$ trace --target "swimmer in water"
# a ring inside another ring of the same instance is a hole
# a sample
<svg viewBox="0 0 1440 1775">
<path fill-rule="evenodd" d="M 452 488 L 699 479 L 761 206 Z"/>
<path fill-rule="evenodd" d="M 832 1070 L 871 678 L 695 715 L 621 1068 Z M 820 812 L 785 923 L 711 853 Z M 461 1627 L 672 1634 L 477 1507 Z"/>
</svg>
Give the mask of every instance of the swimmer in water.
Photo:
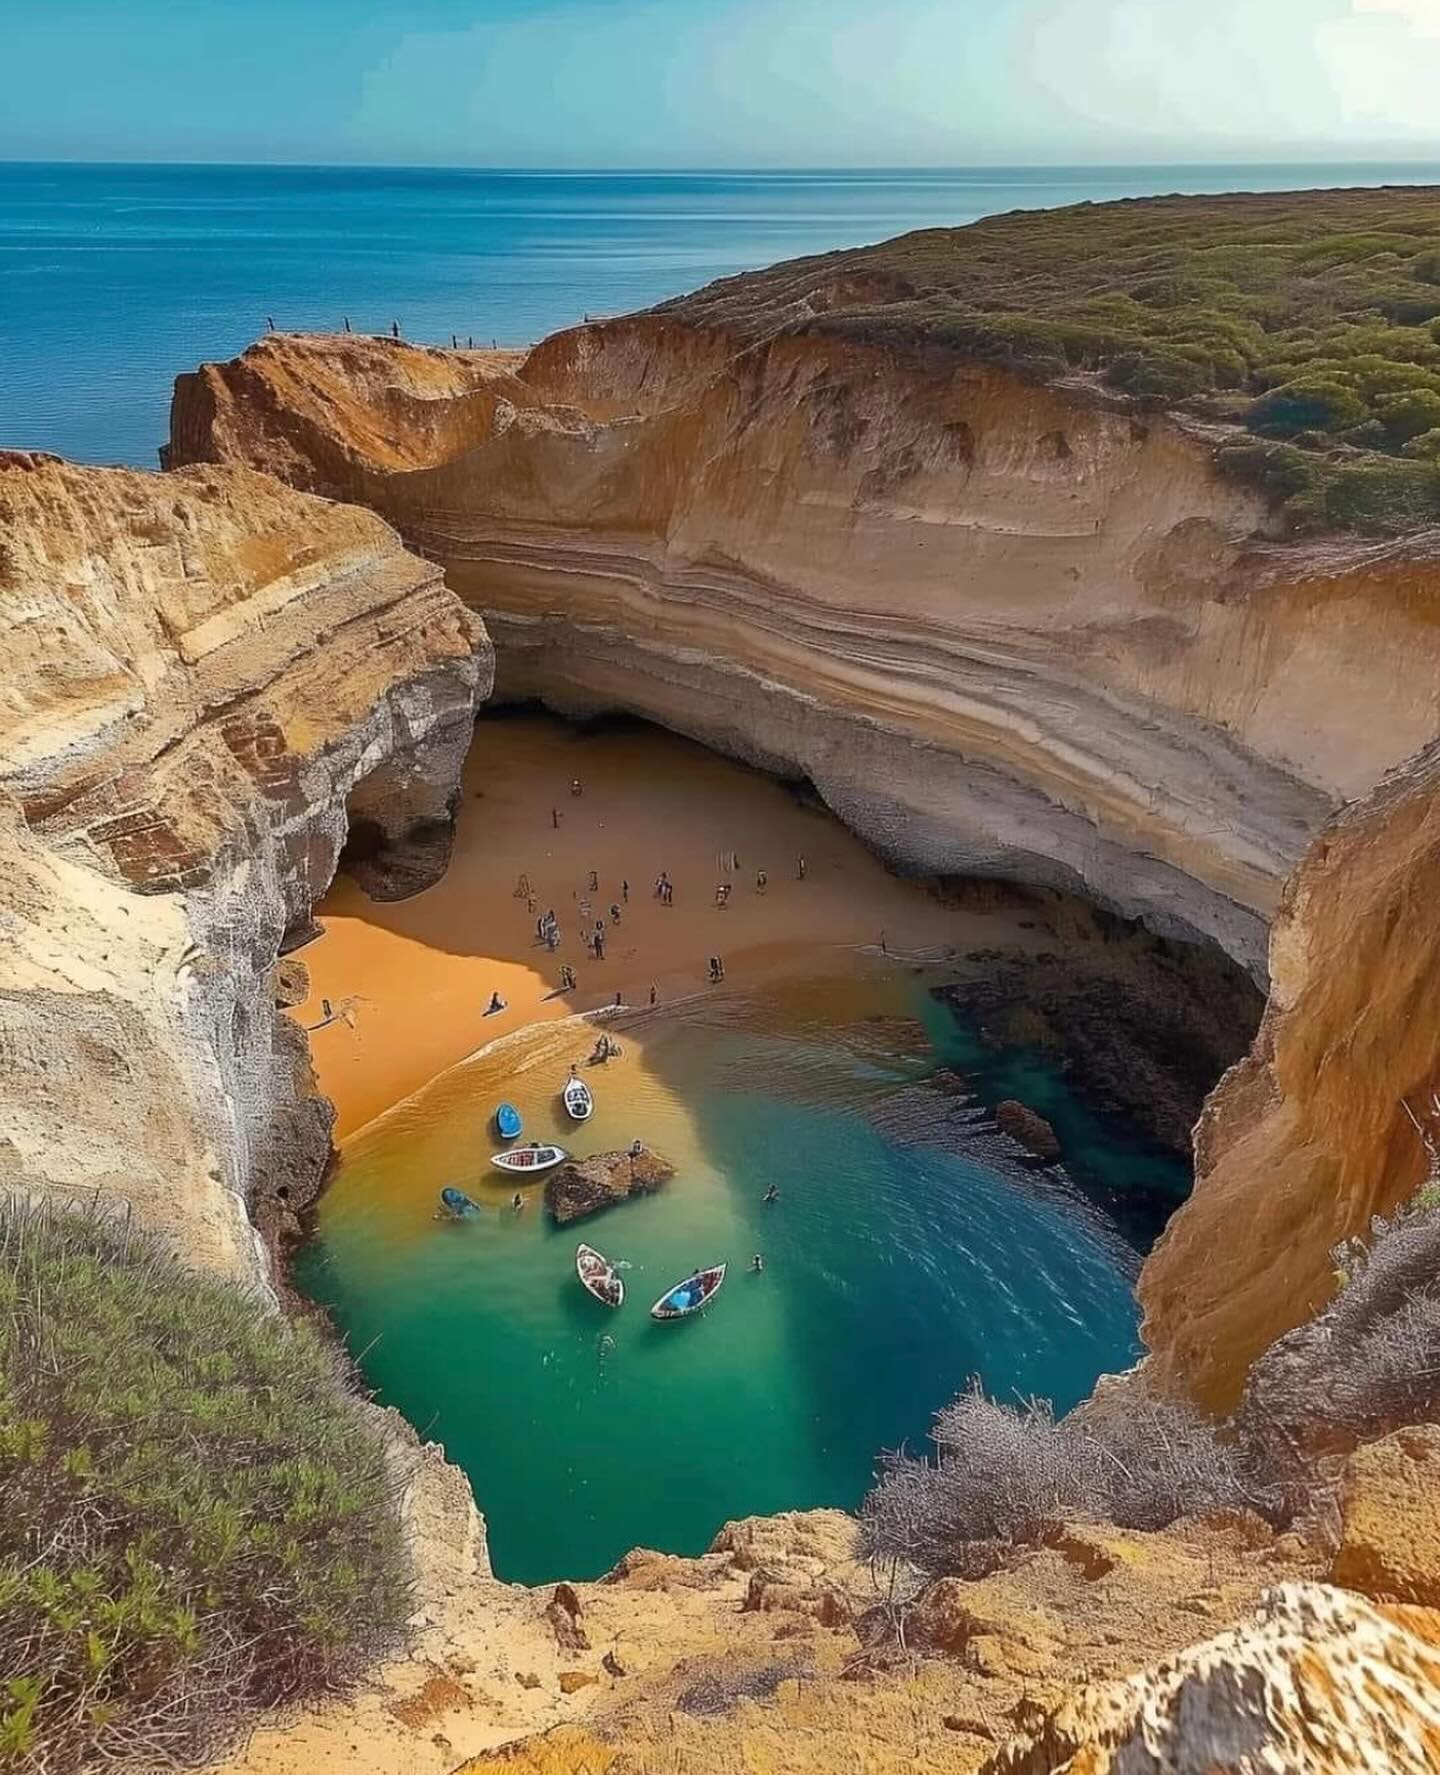
<svg viewBox="0 0 1440 1775">
<path fill-rule="evenodd" d="M 512 1210 L 517 1213 L 524 1209 L 525 1204 L 523 1196 L 520 1191 L 516 1191 L 512 1198 Z"/>
<path fill-rule="evenodd" d="M 753 1273 L 762 1273 L 765 1267 L 763 1254 L 758 1252 L 752 1257 L 750 1268 Z"/>
</svg>

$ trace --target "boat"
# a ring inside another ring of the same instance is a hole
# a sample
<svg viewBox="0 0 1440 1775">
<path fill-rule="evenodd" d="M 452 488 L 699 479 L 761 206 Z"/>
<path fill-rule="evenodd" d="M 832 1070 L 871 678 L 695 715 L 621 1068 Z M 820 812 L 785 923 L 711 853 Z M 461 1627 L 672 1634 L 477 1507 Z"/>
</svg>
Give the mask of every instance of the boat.
<svg viewBox="0 0 1440 1775">
<path fill-rule="evenodd" d="M 453 1186 L 445 1186 L 440 1193 L 440 1200 L 445 1214 L 453 1218 L 460 1218 L 481 1213 L 480 1206 L 463 1191 Z"/>
<path fill-rule="evenodd" d="M 491 1164 L 505 1171 L 519 1173 L 534 1173 L 550 1169 L 566 1160 L 569 1156 L 565 1149 L 553 1144 L 536 1142 L 492 1155 Z"/>
<path fill-rule="evenodd" d="M 576 1121 L 587 1121 L 594 1113 L 594 1099 L 589 1087 L 585 1082 L 577 1077 L 572 1077 L 566 1083 L 563 1092 L 564 1107 L 571 1118 Z"/>
<path fill-rule="evenodd" d="M 576 1270 L 581 1283 L 592 1296 L 608 1307 L 617 1308 L 623 1304 L 625 1290 L 623 1280 L 605 1257 L 587 1244 L 580 1243 L 576 1252 Z"/>
<path fill-rule="evenodd" d="M 497 1107 L 494 1118 L 497 1130 L 502 1139 L 511 1140 L 517 1138 L 522 1129 L 522 1119 L 517 1109 L 507 1101 Z"/>
<path fill-rule="evenodd" d="M 685 1317 L 706 1305 L 718 1291 L 725 1278 L 727 1265 L 722 1263 L 693 1274 L 674 1286 L 657 1300 L 650 1310 L 651 1317 L 662 1321 Z"/>
</svg>

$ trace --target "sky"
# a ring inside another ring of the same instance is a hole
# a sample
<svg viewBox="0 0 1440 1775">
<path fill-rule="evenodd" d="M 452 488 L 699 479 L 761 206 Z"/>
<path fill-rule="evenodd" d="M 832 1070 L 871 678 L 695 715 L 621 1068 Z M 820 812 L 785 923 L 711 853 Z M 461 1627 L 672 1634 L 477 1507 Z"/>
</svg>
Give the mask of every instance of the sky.
<svg viewBox="0 0 1440 1775">
<path fill-rule="evenodd" d="M 0 0 L 0 158 L 598 167 L 1027 165 L 1440 158 L 1440 0 L 779 0 Z"/>
</svg>

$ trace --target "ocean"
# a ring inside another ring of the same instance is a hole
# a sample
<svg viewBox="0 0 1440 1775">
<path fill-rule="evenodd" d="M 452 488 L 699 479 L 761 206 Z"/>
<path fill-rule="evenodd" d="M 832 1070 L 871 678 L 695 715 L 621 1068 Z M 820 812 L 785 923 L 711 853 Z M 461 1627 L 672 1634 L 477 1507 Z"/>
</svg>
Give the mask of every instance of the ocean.
<svg viewBox="0 0 1440 1775">
<path fill-rule="evenodd" d="M 442 344 L 456 337 L 521 346 L 584 317 L 633 310 L 724 276 L 793 256 L 867 243 L 918 227 L 962 224 L 995 212 L 1160 193 L 1416 182 L 1440 179 L 1435 166 L 1033 168 L 944 171 L 590 173 L 460 170 L 0 163 L 0 447 L 50 450 L 83 462 L 155 466 L 175 373 L 240 351 L 272 321 L 279 329 L 384 331 L 396 319 L 408 339 Z"/>
</svg>

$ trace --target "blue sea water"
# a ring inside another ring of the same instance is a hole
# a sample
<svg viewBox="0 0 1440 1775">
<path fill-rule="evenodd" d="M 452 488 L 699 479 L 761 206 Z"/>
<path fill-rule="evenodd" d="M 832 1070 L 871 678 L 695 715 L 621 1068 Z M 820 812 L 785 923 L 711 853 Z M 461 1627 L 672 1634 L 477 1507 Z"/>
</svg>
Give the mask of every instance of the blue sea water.
<svg viewBox="0 0 1440 1775">
<path fill-rule="evenodd" d="M 777 259 L 870 242 L 917 227 L 961 224 L 998 211 L 1158 193 L 1435 181 L 1434 166 L 1183 167 L 663 174 L 510 172 L 462 170 L 39 164 L 0 164 L 0 447 L 48 449 L 82 461 L 155 465 L 174 375 L 204 359 L 232 356 L 273 321 L 279 328 L 384 330 L 396 318 L 410 339 L 445 343 L 453 335 L 520 346 L 590 314 L 622 312 Z"/>
</svg>

